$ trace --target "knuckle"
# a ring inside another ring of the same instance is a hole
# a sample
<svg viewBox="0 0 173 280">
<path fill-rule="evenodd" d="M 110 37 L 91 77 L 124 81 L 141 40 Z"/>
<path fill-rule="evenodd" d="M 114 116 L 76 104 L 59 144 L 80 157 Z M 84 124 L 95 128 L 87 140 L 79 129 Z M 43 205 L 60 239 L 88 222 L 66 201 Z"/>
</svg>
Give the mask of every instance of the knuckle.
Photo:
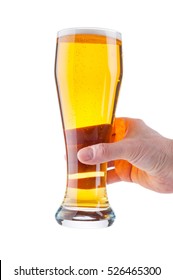
<svg viewBox="0 0 173 280">
<path fill-rule="evenodd" d="M 140 123 L 143 123 L 143 120 L 139 118 L 137 118 L 136 121 Z"/>
<path fill-rule="evenodd" d="M 106 144 L 105 143 L 102 143 L 98 144 L 97 148 L 98 146 L 97 152 L 98 150 L 98 156 L 101 158 L 103 158 L 107 157 L 108 153 L 108 149 Z"/>
<path fill-rule="evenodd" d="M 130 161 L 134 164 L 136 164 L 140 159 L 141 158 L 142 158 L 144 151 L 143 152 L 144 148 L 143 142 L 142 144 L 141 141 L 137 141 L 136 140 L 135 145 L 133 140 L 126 142 L 126 147 L 125 154 L 126 154 L 129 161 Z"/>
<path fill-rule="evenodd" d="M 145 124 L 143 120 L 139 118 L 137 118 L 136 120 L 135 118 L 136 125 L 137 125 L 141 126 Z"/>
</svg>

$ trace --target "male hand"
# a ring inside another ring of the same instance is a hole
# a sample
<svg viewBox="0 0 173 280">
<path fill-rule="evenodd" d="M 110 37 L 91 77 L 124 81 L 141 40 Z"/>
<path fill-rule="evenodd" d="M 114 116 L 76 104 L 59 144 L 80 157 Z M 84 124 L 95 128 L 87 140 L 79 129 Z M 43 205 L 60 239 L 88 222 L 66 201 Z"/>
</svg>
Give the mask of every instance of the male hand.
<svg viewBox="0 0 173 280">
<path fill-rule="evenodd" d="M 173 140 L 164 137 L 146 125 L 142 120 L 129 118 L 119 118 L 114 119 L 111 140 L 112 143 L 102 143 L 81 149 L 78 153 L 78 159 L 83 163 L 91 165 L 104 162 L 108 162 L 108 165 L 115 168 L 107 171 L 107 179 L 108 183 L 111 183 L 120 181 L 133 182 L 157 192 L 168 193 L 173 192 Z"/>
</svg>

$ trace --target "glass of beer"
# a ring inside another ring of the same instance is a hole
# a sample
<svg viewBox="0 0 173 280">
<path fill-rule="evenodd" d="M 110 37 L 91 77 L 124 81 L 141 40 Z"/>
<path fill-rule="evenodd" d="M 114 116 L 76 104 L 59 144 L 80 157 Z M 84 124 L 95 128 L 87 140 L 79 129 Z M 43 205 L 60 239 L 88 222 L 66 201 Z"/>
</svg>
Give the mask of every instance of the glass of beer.
<svg viewBox="0 0 173 280">
<path fill-rule="evenodd" d="M 115 111 L 122 77 L 122 45 L 121 34 L 115 31 L 106 29 L 84 28 L 71 28 L 59 31 L 57 37 L 55 64 L 55 77 L 65 142 L 66 149 L 67 169 L 67 177 L 65 197 L 62 204 L 56 214 L 56 219 L 59 224 L 66 226 L 78 228 L 98 228 L 110 226 L 114 221 L 115 215 L 109 204 L 106 189 L 106 185 L 107 163 L 92 165 L 87 165 L 80 162 L 77 157 L 78 151 L 82 148 L 94 144 L 110 142 L 112 126 Z"/>
</svg>

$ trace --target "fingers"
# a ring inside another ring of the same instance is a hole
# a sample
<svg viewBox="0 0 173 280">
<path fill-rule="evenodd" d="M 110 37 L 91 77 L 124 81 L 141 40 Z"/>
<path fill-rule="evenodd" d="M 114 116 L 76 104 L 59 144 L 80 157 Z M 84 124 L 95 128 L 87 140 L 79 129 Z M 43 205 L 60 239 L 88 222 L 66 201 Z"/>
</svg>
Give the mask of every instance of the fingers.
<svg viewBox="0 0 173 280">
<path fill-rule="evenodd" d="M 116 160 L 112 166 L 110 167 L 109 163 L 108 162 L 107 177 L 107 183 L 110 184 L 116 182 L 123 181 L 128 182 L 132 182 L 132 165 L 128 162 L 124 160 Z"/>
<path fill-rule="evenodd" d="M 108 169 L 110 167 L 114 167 L 115 166 L 114 161 L 110 161 L 107 163 Z"/>
<path fill-rule="evenodd" d="M 112 127 L 112 134 L 110 140 L 111 143 L 116 142 L 122 140 L 125 136 L 127 132 L 130 120 L 131 119 L 125 118 L 114 118 L 113 124 Z"/>
<path fill-rule="evenodd" d="M 116 172 L 115 167 L 114 169 L 108 170 L 107 173 L 107 183 L 110 184 L 117 182 L 120 182 L 121 180 L 117 173 Z"/>
</svg>

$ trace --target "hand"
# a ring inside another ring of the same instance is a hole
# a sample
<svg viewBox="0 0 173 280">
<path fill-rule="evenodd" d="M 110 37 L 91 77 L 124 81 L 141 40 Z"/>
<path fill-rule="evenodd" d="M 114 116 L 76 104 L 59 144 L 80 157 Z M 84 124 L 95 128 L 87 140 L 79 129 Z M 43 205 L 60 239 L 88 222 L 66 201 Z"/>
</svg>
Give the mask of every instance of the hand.
<svg viewBox="0 0 173 280">
<path fill-rule="evenodd" d="M 81 149 L 78 153 L 78 159 L 83 163 L 91 165 L 104 162 L 109 162 L 107 165 L 115 168 L 107 171 L 107 181 L 110 183 L 121 181 L 132 182 L 137 183 L 144 187 L 148 188 L 154 191 L 165 193 L 169 193 L 173 192 L 173 140 L 165 138 L 145 124 L 142 120 L 127 118 L 116 118 L 114 121 L 111 139 L 111 143 L 102 143 Z"/>
</svg>

